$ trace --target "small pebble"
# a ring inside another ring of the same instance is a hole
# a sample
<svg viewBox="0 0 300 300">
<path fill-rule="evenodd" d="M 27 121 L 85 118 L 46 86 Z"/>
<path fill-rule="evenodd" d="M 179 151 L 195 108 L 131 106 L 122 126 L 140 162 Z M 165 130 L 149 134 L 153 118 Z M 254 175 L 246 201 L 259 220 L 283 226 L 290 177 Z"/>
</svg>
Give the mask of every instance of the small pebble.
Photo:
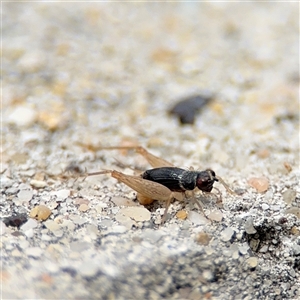
<svg viewBox="0 0 300 300">
<path fill-rule="evenodd" d="M 176 217 L 179 219 L 184 220 L 187 218 L 187 212 L 183 210 L 181 210 L 176 213 Z"/>
<path fill-rule="evenodd" d="M 49 229 L 51 231 L 55 231 L 60 229 L 61 227 L 61 225 L 52 220 L 47 220 L 44 224 L 48 230 Z"/>
<path fill-rule="evenodd" d="M 5 234 L 6 232 L 6 226 L 4 222 L 0 221 L 0 236 Z"/>
<path fill-rule="evenodd" d="M 89 250 L 87 249 L 91 248 L 91 244 L 86 242 L 76 241 L 77 242 L 72 242 L 70 243 L 70 247 L 71 251 L 76 252 L 83 252 L 85 250 Z"/>
<path fill-rule="evenodd" d="M 252 217 L 248 217 L 244 225 L 245 230 L 247 234 L 255 234 L 257 232 L 253 225 L 253 219 Z"/>
<path fill-rule="evenodd" d="M 143 207 L 128 207 L 124 208 L 121 208 L 120 211 L 123 215 L 131 218 L 135 220 L 136 221 L 149 221 L 151 217 L 151 215 L 150 211 Z"/>
<path fill-rule="evenodd" d="M 61 190 L 52 192 L 52 195 L 54 195 L 60 200 L 64 200 L 68 197 L 70 196 L 71 192 L 69 189 L 63 189 Z"/>
<path fill-rule="evenodd" d="M 209 223 L 209 220 L 204 217 L 206 216 L 202 216 L 204 215 L 194 211 L 190 211 L 188 215 L 188 220 L 194 224 L 197 225 L 204 225 Z"/>
<path fill-rule="evenodd" d="M 20 229 L 21 230 L 24 232 L 31 229 L 36 228 L 38 226 L 38 222 L 34 219 L 30 218 L 31 219 L 27 219 L 29 220 L 21 226 Z"/>
<path fill-rule="evenodd" d="M 78 269 L 79 274 L 84 277 L 93 277 L 97 274 L 99 270 L 99 265 L 92 260 L 90 261 L 86 261 L 82 263 Z"/>
<path fill-rule="evenodd" d="M 39 247 L 32 247 L 25 249 L 25 253 L 28 257 L 29 256 L 36 258 L 39 257 L 43 254 L 44 250 Z"/>
<path fill-rule="evenodd" d="M 244 255 L 248 253 L 249 249 L 250 249 L 248 244 L 246 243 L 244 243 L 244 244 L 238 247 L 238 249 L 240 253 L 240 254 Z"/>
<path fill-rule="evenodd" d="M 208 245 L 211 239 L 211 236 L 209 235 L 205 232 L 199 232 L 196 236 L 195 241 L 198 243 L 202 245 Z"/>
<path fill-rule="evenodd" d="M 282 193 L 283 200 L 289 205 L 291 204 L 295 201 L 296 195 L 296 191 L 291 189 L 289 189 Z"/>
<path fill-rule="evenodd" d="M 89 206 L 86 204 L 81 204 L 78 209 L 78 210 L 82 212 L 87 212 L 85 211 L 89 210 Z"/>
<path fill-rule="evenodd" d="M 35 207 L 30 211 L 30 214 L 29 214 L 31 218 L 34 218 L 41 221 L 46 220 L 48 219 L 51 214 L 51 211 L 47 206 L 43 205 L 39 205 Z"/>
<path fill-rule="evenodd" d="M 34 180 L 34 179 L 30 181 L 30 185 L 34 186 L 36 188 L 43 188 L 47 186 L 47 183 L 44 181 L 38 180 Z"/>
<path fill-rule="evenodd" d="M 135 224 L 137 223 L 130 218 L 131 217 L 125 216 L 119 211 L 116 215 L 115 217 L 118 222 L 123 225 L 129 230 L 131 229 L 134 224 Z"/>
<path fill-rule="evenodd" d="M 151 229 L 145 229 L 142 233 L 141 235 L 142 239 L 151 242 L 153 244 L 155 244 L 162 238 L 163 234 L 161 231 L 159 231 Z"/>
<path fill-rule="evenodd" d="M 258 264 L 258 258 L 256 257 L 251 257 L 247 259 L 246 262 L 249 266 L 251 268 L 255 268 Z"/>
<path fill-rule="evenodd" d="M 221 234 L 221 239 L 225 242 L 230 241 L 232 237 L 233 236 L 235 231 L 232 228 L 228 227 L 222 231 Z"/>
<path fill-rule="evenodd" d="M 18 194 L 17 195 L 18 199 L 23 202 L 28 202 L 32 199 L 33 195 L 33 191 L 31 190 L 20 190 Z"/>
<path fill-rule="evenodd" d="M 70 215 L 70 219 L 75 223 L 73 224 L 81 225 L 85 223 L 86 223 L 86 219 L 81 217 L 77 215 L 72 215 L 71 217 Z"/>
<path fill-rule="evenodd" d="M 261 206 L 263 210 L 268 210 L 270 206 L 267 204 L 263 203 Z"/>
<path fill-rule="evenodd" d="M 253 177 L 248 180 L 248 184 L 254 188 L 260 193 L 266 192 L 268 190 L 269 186 L 269 182 L 267 178 L 265 177 Z"/>
<path fill-rule="evenodd" d="M 24 106 L 19 106 L 13 109 L 8 116 L 8 122 L 17 126 L 23 127 L 27 127 L 31 125 L 35 122 L 37 118 L 37 114 L 35 109 L 31 107 L 23 105 Z"/>
<path fill-rule="evenodd" d="M 220 222 L 222 221 L 223 217 L 223 213 L 221 211 L 217 210 L 210 212 L 208 216 L 209 219 L 213 221 Z"/>
<path fill-rule="evenodd" d="M 107 232 L 110 234 L 121 234 L 126 232 L 127 230 L 128 229 L 124 226 L 120 225 L 116 225 L 114 226 L 110 228 L 109 227 Z"/>
</svg>

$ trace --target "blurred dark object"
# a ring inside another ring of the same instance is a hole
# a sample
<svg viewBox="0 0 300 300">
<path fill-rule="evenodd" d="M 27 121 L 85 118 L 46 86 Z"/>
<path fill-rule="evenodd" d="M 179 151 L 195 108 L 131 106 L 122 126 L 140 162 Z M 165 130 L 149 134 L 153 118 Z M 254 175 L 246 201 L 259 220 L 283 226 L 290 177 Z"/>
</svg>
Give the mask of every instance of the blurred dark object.
<svg viewBox="0 0 300 300">
<path fill-rule="evenodd" d="M 3 222 L 6 226 L 19 227 L 23 224 L 27 222 L 28 219 L 26 214 L 18 214 L 16 215 L 4 218 L 3 221 Z"/>
<path fill-rule="evenodd" d="M 292 122 L 297 121 L 299 120 L 299 116 L 298 113 L 291 112 L 288 112 L 275 116 L 275 121 L 277 124 L 285 121 L 289 121 Z"/>
<path fill-rule="evenodd" d="M 184 99 L 178 102 L 169 112 L 179 118 L 181 124 L 194 124 L 195 118 L 197 113 L 198 113 L 213 99 L 213 95 L 197 95 L 195 96 L 191 96 Z"/>
</svg>

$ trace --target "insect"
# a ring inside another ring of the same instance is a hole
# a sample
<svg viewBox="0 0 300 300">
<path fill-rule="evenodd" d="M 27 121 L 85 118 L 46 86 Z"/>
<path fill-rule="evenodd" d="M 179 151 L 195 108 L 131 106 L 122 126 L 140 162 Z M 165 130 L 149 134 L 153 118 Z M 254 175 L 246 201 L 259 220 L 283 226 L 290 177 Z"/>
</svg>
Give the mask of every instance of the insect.
<svg viewBox="0 0 300 300">
<path fill-rule="evenodd" d="M 147 170 L 138 176 L 128 175 L 115 170 L 105 170 L 91 173 L 87 173 L 88 176 L 104 174 L 109 174 L 114 178 L 125 184 L 137 192 L 137 198 L 140 204 L 144 205 L 151 204 L 154 200 L 165 201 L 166 205 L 162 221 L 163 224 L 166 220 L 168 209 L 172 200 L 175 199 L 182 200 L 189 192 L 192 196 L 191 199 L 195 202 L 205 216 L 204 212 L 199 202 L 195 199 L 194 190 L 198 188 L 200 190 L 204 192 L 210 193 L 215 182 L 220 182 L 230 194 L 235 194 L 219 176 L 217 176 L 213 170 L 209 169 L 202 171 L 186 170 L 181 168 L 177 168 L 167 161 L 152 154 L 142 147 L 121 146 L 119 147 L 103 147 L 100 149 L 132 149 L 143 156 L 149 162 L 153 169 Z"/>
</svg>

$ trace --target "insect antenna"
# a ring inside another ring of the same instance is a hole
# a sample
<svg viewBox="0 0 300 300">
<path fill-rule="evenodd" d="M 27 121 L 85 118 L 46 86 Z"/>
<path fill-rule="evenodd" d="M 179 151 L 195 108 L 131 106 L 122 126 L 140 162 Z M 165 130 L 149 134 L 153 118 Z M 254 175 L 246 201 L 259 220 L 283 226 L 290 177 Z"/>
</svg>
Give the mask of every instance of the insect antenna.
<svg viewBox="0 0 300 300">
<path fill-rule="evenodd" d="M 225 188 L 227 191 L 228 192 L 233 195 L 237 195 L 234 191 L 229 188 L 229 187 L 221 177 L 217 176 L 215 176 L 218 180 Z"/>
</svg>

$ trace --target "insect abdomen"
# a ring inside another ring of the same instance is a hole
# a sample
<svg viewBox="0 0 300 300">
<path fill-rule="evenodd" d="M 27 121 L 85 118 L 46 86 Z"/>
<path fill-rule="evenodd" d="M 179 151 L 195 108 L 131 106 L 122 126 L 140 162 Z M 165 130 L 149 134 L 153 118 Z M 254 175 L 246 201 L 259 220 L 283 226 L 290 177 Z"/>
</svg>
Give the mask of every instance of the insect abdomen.
<svg viewBox="0 0 300 300">
<path fill-rule="evenodd" d="M 186 173 L 186 170 L 180 168 L 172 167 L 161 167 L 163 168 L 158 168 L 147 170 L 140 176 L 144 179 L 156 182 L 161 184 L 165 186 L 171 190 L 171 191 L 184 192 L 186 189 L 182 186 L 181 181 L 182 176 L 185 171 Z"/>
</svg>

